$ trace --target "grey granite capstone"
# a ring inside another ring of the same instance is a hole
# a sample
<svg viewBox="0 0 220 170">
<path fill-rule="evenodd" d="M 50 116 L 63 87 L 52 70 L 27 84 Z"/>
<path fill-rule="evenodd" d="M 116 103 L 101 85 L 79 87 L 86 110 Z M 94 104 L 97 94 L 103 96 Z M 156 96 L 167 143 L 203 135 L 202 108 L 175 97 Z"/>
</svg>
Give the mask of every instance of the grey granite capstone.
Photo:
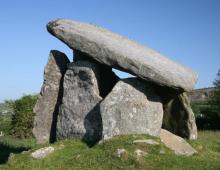
<svg viewBox="0 0 220 170">
<path fill-rule="evenodd" d="M 189 91 L 193 89 L 197 79 L 197 75 L 192 70 L 182 66 L 169 59 L 157 52 L 149 48 L 143 46 L 137 43 L 117 34 L 97 26 L 80 22 L 70 20 L 62 19 L 57 19 L 59 20 L 52 21 L 48 23 L 47 28 L 50 33 L 65 43 L 71 48 L 88 54 L 95 60 L 103 64 L 134 74 L 143 79 L 153 82 L 162 86 L 170 87 L 178 90 L 185 91 Z"/>
</svg>

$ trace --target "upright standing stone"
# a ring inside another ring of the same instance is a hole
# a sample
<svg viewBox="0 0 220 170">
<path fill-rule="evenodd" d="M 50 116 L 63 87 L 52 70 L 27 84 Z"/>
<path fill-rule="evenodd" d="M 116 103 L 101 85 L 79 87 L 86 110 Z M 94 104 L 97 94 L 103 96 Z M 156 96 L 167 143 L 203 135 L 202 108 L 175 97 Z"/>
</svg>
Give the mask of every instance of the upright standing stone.
<svg viewBox="0 0 220 170">
<path fill-rule="evenodd" d="M 71 48 L 85 53 L 95 60 L 101 63 L 127 72 L 132 73 L 145 80 L 153 82 L 162 86 L 165 86 L 185 91 L 189 91 L 193 89 L 197 79 L 197 75 L 191 70 L 180 65 L 158 53 L 135 42 L 97 26 L 80 22 L 62 19 L 48 22 L 47 28 L 50 33 L 65 43 Z"/>
<path fill-rule="evenodd" d="M 74 61 L 88 60 L 94 63 L 98 66 L 100 71 L 99 76 L 100 74 L 100 79 L 101 81 L 99 83 L 100 96 L 104 98 L 104 96 L 105 98 L 110 91 L 111 91 L 114 86 L 119 80 L 120 78 L 113 72 L 111 67 L 98 63 L 97 61 L 92 59 L 90 56 L 85 53 L 83 53 L 77 50 L 74 50 Z"/>
<path fill-rule="evenodd" d="M 98 84 L 100 72 L 98 65 L 90 61 L 83 60 L 85 61 L 79 61 L 69 64 L 66 73 L 64 77 L 64 81 L 63 85 L 64 91 L 63 95 L 62 104 L 60 105 L 60 109 L 58 117 L 57 126 L 57 136 L 59 139 L 66 138 L 82 138 L 88 141 L 91 140 L 97 140 L 100 138 L 102 126 L 102 121 L 97 107 L 96 106 L 102 99 L 99 94 L 99 86 Z"/>
<path fill-rule="evenodd" d="M 162 124 L 163 112 L 162 104 L 160 98 L 154 93 L 154 89 L 148 85 L 144 82 L 135 78 L 129 78 L 118 82 L 113 89 L 101 103 L 100 105 L 100 109 L 103 125 L 103 138 L 106 139 L 112 138 L 112 137 L 117 135 L 136 134 L 147 134 L 155 136 L 159 135 Z"/>
<path fill-rule="evenodd" d="M 164 94 L 162 98 L 165 100 L 163 100 L 164 114 L 163 123 L 163 127 L 173 133 L 185 138 L 190 139 L 197 139 L 197 128 L 194 114 L 191 108 L 190 102 L 186 94 L 186 93 L 177 94 L 171 95 L 166 93 L 166 95 Z"/>
<path fill-rule="evenodd" d="M 37 141 L 37 143 L 45 143 L 50 141 L 50 139 L 54 137 L 55 126 L 56 122 L 56 118 L 58 110 L 57 109 L 62 96 L 62 88 L 63 76 L 66 70 L 67 64 L 69 61 L 65 54 L 58 51 L 52 50 L 50 53 L 48 62 L 45 68 L 44 75 L 44 82 L 41 91 L 40 95 L 34 108 L 34 112 L 36 115 L 35 114 L 33 133 Z"/>
</svg>

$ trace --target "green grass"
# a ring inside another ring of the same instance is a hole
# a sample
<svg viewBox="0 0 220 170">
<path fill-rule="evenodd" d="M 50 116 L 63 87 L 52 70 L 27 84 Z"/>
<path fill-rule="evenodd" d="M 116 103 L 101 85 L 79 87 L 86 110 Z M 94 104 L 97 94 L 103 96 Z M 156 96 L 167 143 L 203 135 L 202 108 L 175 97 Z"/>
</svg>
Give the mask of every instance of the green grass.
<svg viewBox="0 0 220 170">
<path fill-rule="evenodd" d="M 220 131 L 201 131 L 199 134 L 199 139 L 195 141 L 189 141 L 192 146 L 198 151 L 198 154 L 190 157 L 182 156 L 177 156 L 174 154 L 162 144 L 156 146 L 143 144 L 132 144 L 133 139 L 139 139 L 154 138 L 149 136 L 125 136 L 117 137 L 104 143 L 95 146 L 90 148 L 84 143 L 79 140 L 67 140 L 59 141 L 51 145 L 55 147 L 55 152 L 54 152 L 44 159 L 40 160 L 36 160 L 30 157 L 31 152 L 39 148 L 43 147 L 43 145 L 36 145 L 32 139 L 14 141 L 17 140 L 8 138 L 0 141 L 0 146 L 6 146 L 9 148 L 20 148 L 20 152 L 29 148 L 32 149 L 28 152 L 17 154 L 8 160 L 8 162 L 0 165 L 0 169 L 5 170 L 57 170 L 66 170 L 70 169 L 77 170 L 114 170 L 118 169 L 129 170 L 137 169 L 144 170 L 205 170 L 203 169 L 212 170 L 220 170 Z M 117 157 L 115 153 L 117 148 L 123 148 L 127 150 L 127 154 L 120 158 Z M 147 155 L 138 159 L 134 153 L 135 149 L 140 149 L 148 153 Z M 165 153 L 161 155 L 160 151 L 164 151 Z M 0 147 L 0 153 L 1 153 L 3 147 Z M 155 138 L 155 140 L 160 141 L 159 139 Z M 64 147 L 61 147 L 63 143 Z"/>
<path fill-rule="evenodd" d="M 35 143 L 33 139 L 20 139 L 20 140 L 10 137 L 0 137 L 0 164 L 3 164 L 7 162 L 10 155 L 10 153 L 20 153 L 20 152 L 28 150 L 34 147 L 35 145 Z"/>
</svg>

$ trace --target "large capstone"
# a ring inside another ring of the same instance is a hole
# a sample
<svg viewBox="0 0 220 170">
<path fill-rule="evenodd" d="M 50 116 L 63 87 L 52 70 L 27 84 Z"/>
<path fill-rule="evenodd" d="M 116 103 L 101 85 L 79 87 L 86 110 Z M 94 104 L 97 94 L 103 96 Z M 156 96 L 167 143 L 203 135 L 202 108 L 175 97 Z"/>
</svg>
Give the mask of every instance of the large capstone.
<svg viewBox="0 0 220 170">
<path fill-rule="evenodd" d="M 60 106 L 58 118 L 57 123 L 57 139 L 68 138 L 79 138 L 84 139 L 87 141 L 91 141 L 98 140 L 101 136 L 102 126 L 102 122 L 100 114 L 99 109 L 97 105 L 102 99 L 99 94 L 100 94 L 99 89 L 99 79 L 100 71 L 98 65 L 90 61 L 83 60 L 85 61 L 79 61 L 72 63 L 70 63 L 64 77 L 63 90 L 64 88 L 62 103 Z"/>
<path fill-rule="evenodd" d="M 34 124 L 33 133 L 37 141 L 37 143 L 46 143 L 55 138 L 56 124 L 56 119 L 58 111 L 58 106 L 62 97 L 62 88 L 63 76 L 65 72 L 67 67 L 67 63 L 69 63 L 69 61 L 65 54 L 58 51 L 52 50 L 50 53 L 48 62 L 45 68 L 44 73 L 44 82 L 41 90 L 40 95 L 34 108 L 35 117 L 34 120 Z"/>
<path fill-rule="evenodd" d="M 97 26 L 80 22 L 62 19 L 48 22 L 47 28 L 50 33 L 65 43 L 71 48 L 83 52 L 87 54 L 95 60 L 101 63 L 123 71 L 126 71 L 148 81 L 150 81 L 160 85 L 169 87 L 183 91 L 188 91 L 192 90 L 195 84 L 197 79 L 197 75 L 191 70 L 178 64 L 155 51 L 149 48 L 147 48 L 135 42 Z"/>
<path fill-rule="evenodd" d="M 160 134 L 161 124 L 162 126 L 163 111 L 162 104 L 159 96 L 155 93 L 153 88 L 148 85 L 144 82 L 136 78 L 129 78 L 120 81 L 116 84 L 112 90 L 107 96 L 100 104 L 100 110 L 102 119 L 103 129 L 103 139 L 105 140 L 117 135 L 136 134 L 147 134 L 157 136 Z"/>
</svg>

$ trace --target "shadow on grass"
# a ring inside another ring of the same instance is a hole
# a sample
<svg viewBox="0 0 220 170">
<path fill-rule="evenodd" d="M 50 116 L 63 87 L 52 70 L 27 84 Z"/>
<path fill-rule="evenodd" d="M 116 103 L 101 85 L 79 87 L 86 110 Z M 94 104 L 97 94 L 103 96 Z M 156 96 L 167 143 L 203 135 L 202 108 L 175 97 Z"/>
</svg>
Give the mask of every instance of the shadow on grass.
<svg viewBox="0 0 220 170">
<path fill-rule="evenodd" d="M 217 142 L 213 149 L 213 151 L 218 152 L 220 152 L 220 142 Z"/>
<path fill-rule="evenodd" d="M 2 143 L 0 143 L 0 164 L 3 164 L 7 162 L 9 158 L 11 153 L 21 153 L 22 151 L 26 151 L 30 149 L 30 147 L 12 147 L 6 144 Z"/>
</svg>

